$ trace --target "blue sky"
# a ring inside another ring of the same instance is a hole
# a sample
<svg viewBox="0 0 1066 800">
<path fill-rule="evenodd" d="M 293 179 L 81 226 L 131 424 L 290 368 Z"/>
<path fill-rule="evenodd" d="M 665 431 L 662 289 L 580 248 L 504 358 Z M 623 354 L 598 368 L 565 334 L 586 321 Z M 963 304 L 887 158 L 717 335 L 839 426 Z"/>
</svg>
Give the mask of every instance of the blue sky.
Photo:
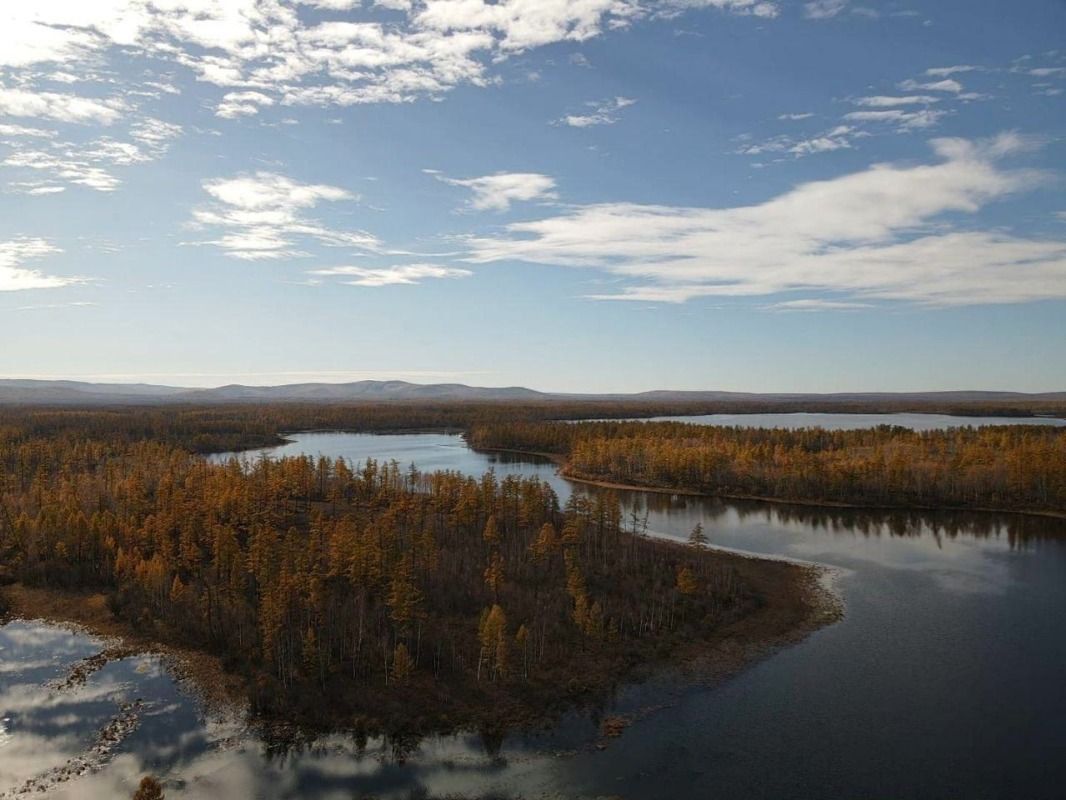
<svg viewBox="0 0 1066 800">
<path fill-rule="evenodd" d="M 0 375 L 203 385 L 396 378 L 575 391 L 634 391 L 654 388 L 807 391 L 956 389 L 1064 390 L 1066 370 L 1066 4 L 1059 0 L 902 2 L 714 0 L 327 0 L 296 3 L 273 0 L 41 0 L 4 6 L 0 17 Z"/>
</svg>

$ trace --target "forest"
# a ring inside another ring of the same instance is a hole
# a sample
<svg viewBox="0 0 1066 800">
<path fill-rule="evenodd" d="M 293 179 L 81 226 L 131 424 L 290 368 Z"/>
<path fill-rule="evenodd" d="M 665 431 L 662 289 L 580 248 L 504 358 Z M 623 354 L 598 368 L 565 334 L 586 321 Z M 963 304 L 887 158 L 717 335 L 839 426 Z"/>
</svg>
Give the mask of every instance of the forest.
<svg viewBox="0 0 1066 800">
<path fill-rule="evenodd" d="M 573 496 L 563 507 L 550 487 L 534 479 L 421 472 L 404 464 L 301 458 L 214 463 L 202 455 L 280 443 L 284 432 L 301 430 L 462 431 L 471 447 L 550 453 L 573 479 L 714 495 L 874 507 L 949 508 L 1066 512 L 1066 430 L 1030 425 L 917 432 L 897 427 L 850 431 L 756 429 L 638 421 L 555 421 L 568 414 L 623 413 L 619 406 L 511 405 L 503 403 L 390 404 L 350 406 L 287 405 L 80 409 L 0 408 L 0 582 L 59 592 L 103 592 L 114 615 L 148 636 L 215 654 L 244 687 L 255 712 L 321 727 L 359 723 L 381 730 L 437 731 L 462 726 L 533 724 L 576 704 L 595 702 L 644 666 L 673 661 L 738 632 L 768 641 L 804 627 L 815 614 L 809 572 L 793 565 L 743 558 L 708 549 L 700 531 L 687 546 L 649 539 L 609 492 Z"/>
<path fill-rule="evenodd" d="M 827 430 L 816 428 L 795 430 L 705 426 L 668 422 L 604 422 L 558 423 L 515 422 L 474 424 L 466 436 L 471 446 L 483 449 L 510 449 L 551 454 L 564 459 L 563 474 L 573 479 L 693 492 L 716 496 L 759 498 L 809 503 L 834 503 L 889 507 L 981 509 L 1066 513 L 1066 428 L 1034 426 L 965 427 L 921 432 L 891 425 L 865 430 Z"/>
<path fill-rule="evenodd" d="M 361 724 L 378 729 L 444 730 L 459 725 L 504 725 L 530 721 L 603 696 L 641 665 L 667 660 L 770 609 L 780 634 L 803 623 L 810 612 L 806 571 L 790 565 L 760 562 L 646 538 L 609 495 L 560 504 L 551 487 L 536 480 L 421 472 L 397 464 L 304 458 L 213 464 L 197 454 L 206 444 L 268 437 L 272 412 L 257 412 L 244 428 L 220 421 L 210 412 L 21 412 L 4 415 L 0 428 L 0 582 L 60 590 L 104 591 L 113 612 L 141 632 L 215 653 L 244 683 L 257 713 L 318 726 Z"/>
</svg>

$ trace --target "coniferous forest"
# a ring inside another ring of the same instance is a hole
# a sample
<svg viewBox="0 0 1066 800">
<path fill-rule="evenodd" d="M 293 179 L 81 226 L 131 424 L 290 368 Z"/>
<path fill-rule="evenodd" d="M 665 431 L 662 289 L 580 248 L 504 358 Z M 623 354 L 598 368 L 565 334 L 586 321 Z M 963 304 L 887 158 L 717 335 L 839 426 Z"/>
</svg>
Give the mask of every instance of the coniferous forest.
<svg viewBox="0 0 1066 800">
<path fill-rule="evenodd" d="M 144 634 L 213 652 L 245 682 L 252 706 L 262 714 L 327 726 L 359 719 L 389 727 L 444 728 L 459 724 L 531 721 L 602 694 L 637 666 L 669 658 L 763 611 L 774 593 L 780 633 L 803 622 L 809 611 L 802 569 L 762 563 L 641 537 L 610 495 L 572 499 L 562 508 L 551 487 L 534 479 L 469 478 L 453 473 L 424 474 L 394 463 L 298 458 L 215 464 L 197 454 L 206 444 L 257 443 L 268 435 L 258 422 L 154 411 L 143 415 L 112 412 L 9 412 L 0 426 L 0 579 L 33 587 L 104 592 L 114 613 Z"/>
<path fill-rule="evenodd" d="M 359 721 L 388 728 L 442 729 L 460 725 L 529 723 L 605 694 L 638 667 L 673 659 L 739 630 L 774 637 L 803 626 L 813 613 L 809 572 L 792 565 L 741 558 L 707 549 L 705 533 L 695 530 L 688 547 L 649 539 L 607 491 L 560 502 L 550 487 L 537 479 L 421 472 L 409 465 L 300 457 L 214 463 L 202 454 L 279 443 L 282 432 L 305 429 L 464 431 L 471 447 L 545 452 L 563 461 L 563 474 L 580 479 L 702 493 L 833 504 L 994 508 L 1056 513 L 1066 510 L 1066 430 L 1031 426 L 967 428 L 920 433 L 901 428 L 846 431 L 725 428 L 661 422 L 552 422 L 565 408 L 442 403 L 431 405 L 177 407 L 97 410 L 8 408 L 0 412 L 0 582 L 50 590 L 103 592 L 113 613 L 137 631 L 217 655 L 242 683 L 254 709 L 265 715 L 325 726 Z M 607 406 L 581 409 L 584 416 L 619 410 Z"/>
<path fill-rule="evenodd" d="M 795 430 L 705 426 L 671 422 L 479 423 L 467 434 L 471 446 L 540 452 L 565 457 L 564 475 L 577 479 L 736 497 L 751 497 L 808 503 L 836 503 L 885 507 L 972 508 L 1059 513 L 1066 513 L 1066 429 L 1053 427 L 1027 426 L 966 427 L 926 431 L 886 426 L 864 430 L 826 430 L 818 428 Z"/>
</svg>

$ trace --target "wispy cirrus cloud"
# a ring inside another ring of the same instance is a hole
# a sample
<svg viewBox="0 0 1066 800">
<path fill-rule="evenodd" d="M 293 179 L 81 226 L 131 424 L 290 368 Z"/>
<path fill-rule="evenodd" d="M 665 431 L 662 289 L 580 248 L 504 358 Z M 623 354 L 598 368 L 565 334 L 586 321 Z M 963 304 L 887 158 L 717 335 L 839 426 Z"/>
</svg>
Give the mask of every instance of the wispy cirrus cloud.
<svg viewBox="0 0 1066 800">
<path fill-rule="evenodd" d="M 635 99 L 620 96 L 599 101 L 591 101 L 585 104 L 590 109 L 587 113 L 567 115 L 557 120 L 554 124 L 580 128 L 615 124 L 618 120 L 618 112 L 636 103 Z"/>
<path fill-rule="evenodd" d="M 398 285 L 416 285 L 426 279 L 453 279 L 469 277 L 473 274 L 470 270 L 427 263 L 416 263 L 377 268 L 350 266 L 335 267 L 312 270 L 307 274 L 318 277 L 340 278 L 338 282 L 350 285 L 366 287 L 380 287 Z"/>
<path fill-rule="evenodd" d="M 939 102 L 939 98 L 929 95 L 888 96 L 881 95 L 861 97 L 854 101 L 856 105 L 872 108 L 881 108 L 914 105 L 927 105 Z"/>
<path fill-rule="evenodd" d="M 804 15 L 810 19 L 828 19 L 836 16 L 846 9 L 849 0 L 813 0 L 804 4 Z"/>
<path fill-rule="evenodd" d="M 844 119 L 851 122 L 879 123 L 894 125 L 898 130 L 907 131 L 932 127 L 948 112 L 940 110 L 926 109 L 912 111 L 895 108 L 849 112 L 844 115 Z"/>
<path fill-rule="evenodd" d="M 323 202 L 351 201 L 357 199 L 349 190 L 330 185 L 301 183 L 281 174 L 262 171 L 256 173 L 203 181 L 203 189 L 215 202 L 194 210 L 192 225 L 197 228 L 218 229 L 224 234 L 219 238 L 205 243 L 219 246 L 229 256 L 245 260 L 274 260 L 308 255 L 297 247 L 297 243 L 311 241 L 324 246 L 353 248 L 371 251 L 380 250 L 381 242 L 368 232 L 333 229 L 304 214 Z"/>
<path fill-rule="evenodd" d="M 930 305 L 1021 302 L 1066 297 L 1066 239 L 1018 237 L 1005 232 L 952 226 L 946 214 L 974 214 L 987 204 L 1040 184 L 1043 176 L 1030 170 L 1003 168 L 1002 159 L 1034 147 L 1033 142 L 1013 133 L 990 140 L 935 139 L 932 143 L 938 162 L 914 166 L 875 165 L 864 171 L 805 184 L 756 206 L 714 209 L 614 203 L 572 207 L 555 216 L 506 226 L 507 236 L 469 238 L 469 261 L 477 264 L 508 260 L 604 271 L 633 282 L 619 293 L 593 296 L 598 299 L 679 302 L 703 296 L 753 296 L 792 292 L 828 292 L 842 295 L 840 302 L 891 300 Z"/>
<path fill-rule="evenodd" d="M 140 117 L 128 128 L 126 140 L 106 135 L 89 141 L 75 142 L 59 137 L 57 132 L 25 128 L 14 133 L 20 139 L 0 137 L 0 144 L 11 150 L 0 162 L 2 166 L 17 173 L 7 184 L 8 191 L 33 195 L 62 193 L 68 186 L 79 186 L 103 192 L 113 192 L 122 182 L 113 169 L 147 163 L 161 158 L 168 150 L 172 141 L 182 133 L 181 126 L 151 117 Z"/>
<path fill-rule="evenodd" d="M 435 170 L 422 170 L 427 174 L 432 175 L 446 184 L 469 189 L 473 195 L 469 203 L 471 209 L 483 211 L 507 211 L 514 202 L 544 201 L 557 199 L 554 178 L 538 173 L 515 173 L 501 172 L 490 175 L 466 179 L 451 178 Z"/>
<path fill-rule="evenodd" d="M 778 311 L 807 312 L 832 311 L 852 311 L 872 308 L 874 304 L 856 302 L 838 301 L 814 298 L 778 302 L 765 306 L 763 310 Z"/>
<path fill-rule="evenodd" d="M 787 154 L 797 157 L 851 148 L 855 139 L 863 137 L 864 133 L 849 125 L 839 125 L 807 137 L 790 135 L 779 135 L 763 141 L 752 142 L 746 138 L 737 151 L 740 155 L 759 156 L 769 154 Z"/>
<path fill-rule="evenodd" d="M 37 269 L 27 266 L 27 262 L 32 262 L 50 255 L 61 253 L 61 249 L 45 239 L 33 237 L 23 237 L 0 242 L 0 292 L 25 290 L 58 288 L 84 282 L 81 278 L 60 277 L 46 274 Z"/>
<path fill-rule="evenodd" d="M 953 75 L 975 71 L 982 68 L 972 65 L 951 65 L 951 66 L 928 68 L 924 73 L 931 77 L 947 78 Z"/>
<path fill-rule="evenodd" d="M 952 93 L 957 94 L 963 91 L 964 87 L 959 81 L 950 78 L 946 78 L 938 81 L 924 82 L 912 79 L 904 80 L 898 86 L 905 91 L 934 91 Z"/>
</svg>

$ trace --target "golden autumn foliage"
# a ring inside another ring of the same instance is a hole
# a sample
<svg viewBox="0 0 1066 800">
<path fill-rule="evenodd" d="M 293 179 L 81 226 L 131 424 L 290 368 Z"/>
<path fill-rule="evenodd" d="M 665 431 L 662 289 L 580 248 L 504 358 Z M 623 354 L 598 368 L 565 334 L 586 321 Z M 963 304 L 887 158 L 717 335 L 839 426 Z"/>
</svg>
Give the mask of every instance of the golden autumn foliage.
<svg viewBox="0 0 1066 800">
<path fill-rule="evenodd" d="M 517 423 L 476 425 L 467 436 L 473 447 L 504 448 L 566 454 L 566 475 L 579 479 L 693 491 L 712 495 L 881 506 L 974 508 L 1066 512 L 1066 428 L 1043 426 L 998 426 L 921 431 L 885 426 L 868 430 L 770 429 L 707 426 L 668 422 L 597 422 L 593 423 Z"/>
<path fill-rule="evenodd" d="M 408 685 L 443 708 L 457 696 L 469 699 L 519 683 L 548 694 L 597 663 L 608 671 L 638 660 L 644 650 L 657 653 L 713 631 L 718 621 L 734 618 L 754 602 L 725 558 L 635 536 L 624 527 L 616 499 L 607 494 L 572 497 L 562 509 L 551 487 L 535 479 L 420 472 L 370 460 L 363 464 L 309 457 L 211 463 L 178 444 L 133 436 L 123 415 L 99 412 L 80 435 L 64 425 L 57 431 L 13 424 L 0 427 L 0 579 L 48 587 L 91 588 L 108 592 L 115 613 L 157 635 L 218 653 L 231 669 L 246 676 L 259 711 L 327 715 L 372 710 Z M 708 588 L 696 628 L 675 612 L 679 599 L 675 575 L 686 564 Z M 202 443 L 203 431 L 187 420 L 184 438 Z"/>
<path fill-rule="evenodd" d="M 677 572 L 677 587 L 681 594 L 688 596 L 696 594 L 699 588 L 695 576 L 689 567 L 685 566 L 679 568 Z"/>
</svg>

